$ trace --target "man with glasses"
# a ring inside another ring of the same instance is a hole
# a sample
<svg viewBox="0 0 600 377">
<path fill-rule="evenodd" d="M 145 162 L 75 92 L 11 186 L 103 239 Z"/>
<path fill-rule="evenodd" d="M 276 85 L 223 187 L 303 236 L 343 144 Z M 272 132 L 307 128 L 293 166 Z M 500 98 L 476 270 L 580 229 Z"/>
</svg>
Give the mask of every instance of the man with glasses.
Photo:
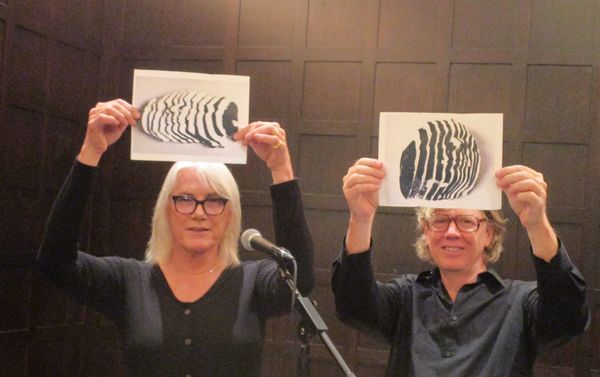
<svg viewBox="0 0 600 377">
<path fill-rule="evenodd" d="M 434 266 L 432 270 L 415 275 L 404 275 L 384 284 L 375 280 L 371 259 L 375 246 L 371 242 L 372 227 L 378 203 L 378 192 L 385 174 L 383 164 L 378 160 L 363 158 L 350 167 L 343 180 L 343 189 L 350 211 L 350 218 L 341 256 L 334 262 L 332 283 L 337 313 L 342 320 L 380 333 L 392 346 L 385 376 L 532 376 L 536 353 L 543 347 L 559 344 L 584 331 L 589 320 L 585 282 L 568 257 L 565 246 L 558 238 L 549 221 L 546 211 L 547 184 L 541 174 L 525 166 L 504 167 L 496 172 L 497 185 L 503 190 L 529 237 L 533 262 L 537 275 L 536 283 L 503 279 L 487 266 L 498 259 L 501 254 L 506 222 L 500 211 L 417 208 L 417 230 L 421 235 L 415 243 L 417 255 Z"/>
</svg>

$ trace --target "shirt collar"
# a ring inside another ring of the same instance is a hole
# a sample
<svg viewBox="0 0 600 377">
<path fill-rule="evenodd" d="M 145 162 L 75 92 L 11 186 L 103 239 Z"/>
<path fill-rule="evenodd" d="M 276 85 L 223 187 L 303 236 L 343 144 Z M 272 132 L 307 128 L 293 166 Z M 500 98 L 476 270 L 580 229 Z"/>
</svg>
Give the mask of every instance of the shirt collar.
<svg viewBox="0 0 600 377">
<path fill-rule="evenodd" d="M 504 280 L 500 277 L 498 273 L 492 269 L 489 269 L 479 274 L 478 275 L 476 284 L 484 283 L 483 284 L 495 286 L 499 288 L 505 288 L 506 284 Z M 441 280 L 441 275 L 438 267 L 420 273 L 417 277 L 417 282 L 422 283 L 428 282 L 432 284 L 438 285 Z"/>
</svg>

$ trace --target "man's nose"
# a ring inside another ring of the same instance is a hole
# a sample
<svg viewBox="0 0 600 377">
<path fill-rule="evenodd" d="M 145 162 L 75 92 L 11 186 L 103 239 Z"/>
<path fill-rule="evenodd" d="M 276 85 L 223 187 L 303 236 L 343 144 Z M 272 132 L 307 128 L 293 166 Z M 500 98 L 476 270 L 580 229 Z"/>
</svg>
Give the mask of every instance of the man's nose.
<svg viewBox="0 0 600 377">
<path fill-rule="evenodd" d="M 446 231 L 447 234 L 458 235 L 456 234 L 460 235 L 461 232 L 456 223 L 455 220 L 451 220 Z"/>
</svg>

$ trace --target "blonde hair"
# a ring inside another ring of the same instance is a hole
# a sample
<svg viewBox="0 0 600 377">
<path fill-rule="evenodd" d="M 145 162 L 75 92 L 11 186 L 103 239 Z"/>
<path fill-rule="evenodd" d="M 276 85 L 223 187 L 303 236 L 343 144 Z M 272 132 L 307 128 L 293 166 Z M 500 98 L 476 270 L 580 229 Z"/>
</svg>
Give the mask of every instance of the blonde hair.
<svg viewBox="0 0 600 377">
<path fill-rule="evenodd" d="M 156 263 L 164 261 L 169 257 L 172 245 L 172 235 L 168 220 L 168 204 L 179 173 L 184 169 L 194 169 L 199 179 L 206 181 L 212 190 L 221 196 L 228 199 L 231 206 L 231 217 L 223 238 L 219 246 L 219 258 L 223 261 L 225 266 L 234 266 L 240 263 L 238 253 L 238 241 L 241 230 L 241 206 L 238 186 L 229 169 L 223 163 L 189 162 L 176 162 L 172 166 L 166 176 L 155 205 L 152 220 L 152 233 L 147 245 L 145 260 L 150 263 Z"/>
<path fill-rule="evenodd" d="M 490 245 L 484 248 L 484 257 L 486 263 L 492 263 L 498 260 L 503 250 L 503 243 L 506 231 L 506 225 L 507 221 L 500 210 L 484 210 L 483 212 L 489 225 L 493 228 L 494 234 Z M 426 219 L 432 216 L 437 208 L 416 208 L 417 227 L 418 237 L 415 243 L 416 255 L 422 260 L 430 263 L 434 263 L 429 248 L 427 241 L 424 235 L 424 229 L 426 225 Z"/>
</svg>

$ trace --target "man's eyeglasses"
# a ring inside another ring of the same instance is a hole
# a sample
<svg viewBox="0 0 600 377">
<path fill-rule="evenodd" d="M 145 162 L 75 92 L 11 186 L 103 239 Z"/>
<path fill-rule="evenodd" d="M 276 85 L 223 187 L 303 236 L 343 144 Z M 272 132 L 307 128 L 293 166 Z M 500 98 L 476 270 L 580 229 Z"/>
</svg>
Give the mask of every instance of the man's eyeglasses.
<svg viewBox="0 0 600 377">
<path fill-rule="evenodd" d="M 446 231 L 449 227 L 451 222 L 454 222 L 456 226 L 460 231 L 465 232 L 473 232 L 477 231 L 479 227 L 481 222 L 487 221 L 487 218 L 479 219 L 475 216 L 469 215 L 459 215 L 451 217 L 451 216 L 440 214 L 436 214 L 426 219 L 426 223 L 429 230 L 436 231 Z"/>
<path fill-rule="evenodd" d="M 195 212 L 198 205 L 201 205 L 206 215 L 219 215 L 223 213 L 228 199 L 220 197 L 209 197 L 202 200 L 198 200 L 191 196 L 187 195 L 173 195 L 172 197 L 176 211 L 181 214 L 191 214 Z"/>
</svg>

